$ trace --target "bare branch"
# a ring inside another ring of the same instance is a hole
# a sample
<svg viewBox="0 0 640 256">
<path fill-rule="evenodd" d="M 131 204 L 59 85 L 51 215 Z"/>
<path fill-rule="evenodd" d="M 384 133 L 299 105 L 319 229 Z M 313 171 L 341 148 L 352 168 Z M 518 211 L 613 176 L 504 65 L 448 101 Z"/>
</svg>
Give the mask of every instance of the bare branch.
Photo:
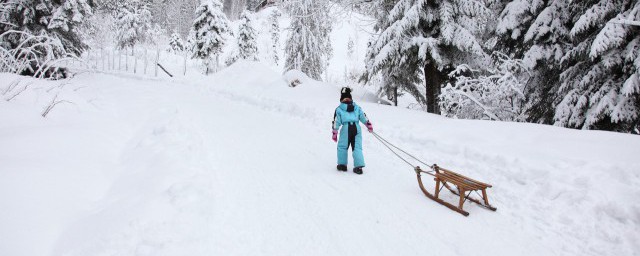
<svg viewBox="0 0 640 256">
<path fill-rule="evenodd" d="M 22 89 L 18 91 L 12 96 L 6 99 L 7 102 L 10 101 L 19 95 L 26 90 L 29 86 L 33 84 L 33 81 L 29 81 L 31 82 L 26 83 Z"/>
<path fill-rule="evenodd" d="M 56 94 L 49 105 L 47 106 L 41 115 L 44 119 L 56 105 L 62 103 L 68 103 L 72 104 L 74 103 L 66 100 L 57 100 L 58 95 Z"/>
</svg>

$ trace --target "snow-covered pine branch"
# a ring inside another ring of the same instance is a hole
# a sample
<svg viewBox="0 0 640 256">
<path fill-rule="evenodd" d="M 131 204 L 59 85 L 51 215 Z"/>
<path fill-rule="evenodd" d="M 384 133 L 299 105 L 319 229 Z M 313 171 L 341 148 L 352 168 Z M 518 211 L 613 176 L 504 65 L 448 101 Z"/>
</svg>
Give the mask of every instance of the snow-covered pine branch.
<svg viewBox="0 0 640 256">
<path fill-rule="evenodd" d="M 182 52 L 185 48 L 184 43 L 182 39 L 179 34 L 175 31 L 171 34 L 169 45 L 170 46 L 170 50 L 174 52 Z"/>
</svg>

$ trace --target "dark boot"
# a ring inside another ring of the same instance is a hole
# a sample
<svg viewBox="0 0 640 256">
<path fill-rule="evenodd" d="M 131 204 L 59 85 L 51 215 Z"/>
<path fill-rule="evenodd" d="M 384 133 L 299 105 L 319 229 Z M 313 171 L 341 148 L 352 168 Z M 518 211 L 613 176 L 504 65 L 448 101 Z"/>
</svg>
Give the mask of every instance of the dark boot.
<svg viewBox="0 0 640 256">
<path fill-rule="evenodd" d="M 345 165 L 337 165 L 337 170 L 345 172 L 347 171 L 347 166 Z"/>
<path fill-rule="evenodd" d="M 363 170 L 362 168 L 364 167 L 355 167 L 353 170 L 353 172 L 360 175 L 363 174 Z"/>
</svg>

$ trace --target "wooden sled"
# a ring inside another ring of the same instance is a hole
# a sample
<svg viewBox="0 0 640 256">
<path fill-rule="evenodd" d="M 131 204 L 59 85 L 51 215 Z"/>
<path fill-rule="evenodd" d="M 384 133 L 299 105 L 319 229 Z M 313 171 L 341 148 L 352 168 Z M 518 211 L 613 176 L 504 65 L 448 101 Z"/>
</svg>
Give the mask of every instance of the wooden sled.
<svg viewBox="0 0 640 256">
<path fill-rule="evenodd" d="M 496 211 L 497 209 L 489 204 L 486 189 L 492 187 L 491 185 L 477 181 L 454 172 L 440 167 L 434 164 L 433 169 L 435 173 L 421 170 L 419 166 L 415 167 L 415 170 L 420 188 L 427 197 L 465 216 L 469 216 L 469 213 L 463 210 L 464 203 L 468 200 L 477 204 L 489 210 Z M 440 191 L 444 188 L 446 188 L 451 192 L 459 197 L 459 202 L 457 207 L 439 198 Z M 429 193 L 424 186 L 421 177 L 423 173 L 433 176 L 436 183 L 434 194 Z M 473 192 L 479 195 L 477 191 L 482 191 L 481 200 L 470 197 Z M 455 189 L 451 187 L 455 185 Z"/>
</svg>

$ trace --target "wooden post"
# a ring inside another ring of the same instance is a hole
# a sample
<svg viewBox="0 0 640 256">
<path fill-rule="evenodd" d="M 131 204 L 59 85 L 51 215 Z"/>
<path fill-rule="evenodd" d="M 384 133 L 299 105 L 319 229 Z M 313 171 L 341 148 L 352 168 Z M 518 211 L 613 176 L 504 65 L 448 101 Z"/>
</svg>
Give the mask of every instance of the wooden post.
<svg viewBox="0 0 640 256">
<path fill-rule="evenodd" d="M 126 51 L 125 49 L 125 71 L 129 72 L 128 71 L 128 56 L 129 56 Z"/>
<path fill-rule="evenodd" d="M 148 50 L 145 46 L 144 57 L 144 72 L 143 72 L 146 76 L 146 73 L 148 61 L 147 54 Z"/>
<path fill-rule="evenodd" d="M 135 54 L 135 49 L 136 48 L 132 47 L 132 55 L 134 58 L 134 65 L 133 70 L 135 75 L 137 72 L 137 63 L 138 57 L 137 59 L 137 54 Z"/>
<path fill-rule="evenodd" d="M 159 59 L 160 51 L 158 47 L 156 56 L 155 61 L 155 69 L 154 76 L 157 77 L 158 75 L 158 67 Z"/>
<path fill-rule="evenodd" d="M 436 183 L 435 188 L 435 192 L 434 194 L 435 198 L 438 198 L 439 196 L 440 189 L 439 191 L 440 185 L 440 180 L 437 178 L 435 178 Z"/>
<path fill-rule="evenodd" d="M 105 61 L 105 56 L 104 49 L 101 48 L 101 55 L 102 69 L 103 71 L 106 70 Z"/>
<path fill-rule="evenodd" d="M 188 52 L 185 50 L 184 51 L 183 69 L 183 75 L 186 76 L 187 62 L 187 56 Z"/>
</svg>

